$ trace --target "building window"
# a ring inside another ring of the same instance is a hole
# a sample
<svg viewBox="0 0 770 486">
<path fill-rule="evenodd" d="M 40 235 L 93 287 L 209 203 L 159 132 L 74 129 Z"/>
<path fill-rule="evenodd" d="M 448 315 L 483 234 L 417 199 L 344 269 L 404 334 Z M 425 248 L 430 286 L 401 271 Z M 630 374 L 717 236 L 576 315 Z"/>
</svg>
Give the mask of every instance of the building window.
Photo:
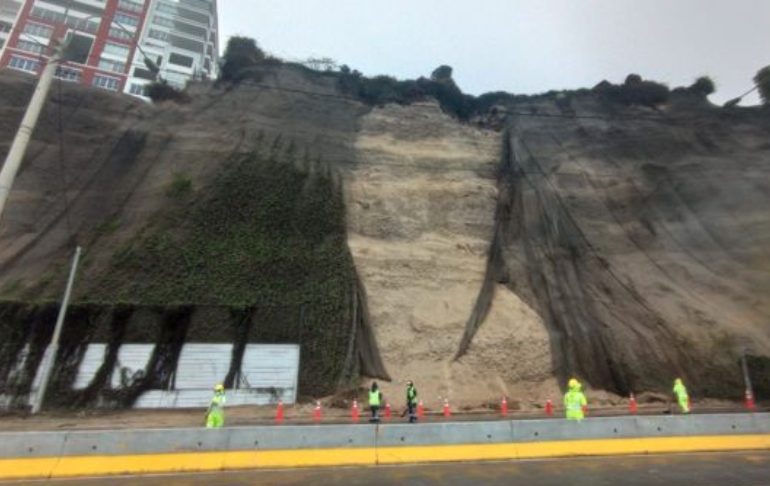
<svg viewBox="0 0 770 486">
<path fill-rule="evenodd" d="M 67 57 L 69 61 L 81 64 L 86 64 L 92 48 L 93 47 L 94 39 L 90 36 L 78 34 L 72 34 L 67 51 Z"/>
<path fill-rule="evenodd" d="M 206 29 L 202 27 L 198 27 L 180 22 L 176 24 L 177 33 L 181 32 L 193 36 L 198 37 L 204 40 L 208 37 Z"/>
<path fill-rule="evenodd" d="M 160 2 L 157 7 L 157 12 L 168 13 L 168 14 L 177 15 L 178 9 L 175 5 L 172 5 L 164 2 Z"/>
<path fill-rule="evenodd" d="M 37 73 L 40 67 L 40 62 L 36 60 L 26 58 L 17 56 L 11 56 L 9 67 L 20 70 L 33 73 Z"/>
<path fill-rule="evenodd" d="M 149 70 L 141 68 L 136 68 L 135 67 L 133 76 L 138 78 L 143 79 L 154 81 L 157 77 L 155 73 L 154 73 Z"/>
<path fill-rule="evenodd" d="M 124 30 L 118 27 L 112 26 L 109 32 L 109 36 L 113 38 L 125 40 L 133 40 L 136 35 L 130 32 L 131 31 Z"/>
<path fill-rule="evenodd" d="M 43 50 L 44 46 L 38 43 L 19 39 L 17 43 L 16 48 L 20 50 L 37 54 L 41 54 Z"/>
<path fill-rule="evenodd" d="M 118 4 L 118 8 L 128 11 L 138 13 L 142 13 L 144 6 L 144 2 L 140 2 L 129 0 L 119 0 Z"/>
<path fill-rule="evenodd" d="M 171 53 L 169 57 L 169 62 L 180 66 L 189 67 L 193 66 L 194 61 L 192 57 L 182 55 L 174 53 Z"/>
<path fill-rule="evenodd" d="M 153 20 L 153 24 L 166 27 L 174 27 L 174 22 L 172 19 L 158 15 L 156 15 Z"/>
<path fill-rule="evenodd" d="M 143 84 L 133 83 L 130 86 L 129 90 L 130 94 L 140 96 L 145 96 L 145 86 L 147 86 Z"/>
<path fill-rule="evenodd" d="M 124 60 L 128 58 L 130 51 L 129 47 L 124 45 L 111 42 L 107 42 L 104 47 L 103 54 L 107 54 L 124 59 Z"/>
<path fill-rule="evenodd" d="M 157 39 L 163 41 L 169 41 L 170 39 L 170 35 L 169 33 L 153 29 L 150 29 L 148 36 L 151 38 Z"/>
<path fill-rule="evenodd" d="M 98 68 L 112 71 L 118 73 L 124 73 L 126 68 L 126 64 L 125 63 L 103 58 L 101 58 L 98 64 Z"/>
<path fill-rule="evenodd" d="M 8 22 L 0 21 L 0 33 L 7 33 L 11 31 L 13 26 L 12 24 Z"/>
<path fill-rule="evenodd" d="M 82 31 L 90 33 L 96 33 L 98 30 L 100 25 L 100 21 L 92 20 L 81 19 L 73 16 L 67 16 L 65 23 L 76 30 Z"/>
<path fill-rule="evenodd" d="M 53 23 L 60 23 L 64 22 L 65 18 L 65 14 L 63 13 L 39 7 L 33 7 L 31 14 L 32 17 L 52 22 Z"/>
<path fill-rule="evenodd" d="M 181 4 L 185 6 L 189 6 L 195 8 L 209 12 L 211 11 L 211 3 L 204 0 L 181 0 Z"/>
<path fill-rule="evenodd" d="M 113 91 L 118 91 L 120 83 L 119 79 L 114 78 L 101 75 L 98 74 L 94 76 L 92 85 L 96 87 L 102 88 Z"/>
<path fill-rule="evenodd" d="M 82 74 L 79 70 L 77 70 L 66 67 L 59 66 L 56 71 L 55 76 L 60 79 L 67 81 L 75 82 L 79 82 L 81 80 Z"/>
<path fill-rule="evenodd" d="M 122 25 L 136 27 L 139 23 L 139 18 L 134 16 L 125 14 L 119 12 L 114 15 L 114 21 Z"/>
<path fill-rule="evenodd" d="M 170 42 L 172 46 L 192 52 L 202 53 L 206 50 L 204 44 L 193 40 L 174 35 L 170 36 Z"/>
<path fill-rule="evenodd" d="M 28 23 L 23 27 L 23 32 L 30 35 L 43 38 L 50 39 L 53 32 L 51 28 L 40 24 L 32 23 Z"/>
</svg>

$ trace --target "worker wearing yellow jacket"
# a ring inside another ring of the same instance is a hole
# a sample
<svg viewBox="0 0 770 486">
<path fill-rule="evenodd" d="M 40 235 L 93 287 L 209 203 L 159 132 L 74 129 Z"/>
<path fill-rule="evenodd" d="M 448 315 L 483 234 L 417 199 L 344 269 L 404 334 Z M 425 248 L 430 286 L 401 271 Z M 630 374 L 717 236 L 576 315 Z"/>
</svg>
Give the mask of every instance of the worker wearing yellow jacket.
<svg viewBox="0 0 770 486">
<path fill-rule="evenodd" d="M 689 397 L 686 388 L 683 383 L 681 378 L 676 378 L 674 383 L 673 392 L 677 399 L 680 408 L 682 412 L 686 414 L 690 413 L 689 401 Z"/>
<path fill-rule="evenodd" d="M 214 394 L 206 413 L 206 428 L 221 428 L 224 424 L 224 406 L 226 402 L 225 390 L 223 384 L 217 384 L 214 390 Z"/>
<path fill-rule="evenodd" d="M 567 392 L 564 396 L 564 404 L 566 411 L 566 418 L 569 420 L 575 420 L 579 421 L 583 419 L 585 414 L 584 410 L 587 405 L 587 401 L 585 396 L 581 390 L 581 385 L 575 378 L 571 378 L 568 383 L 569 390 Z"/>
</svg>

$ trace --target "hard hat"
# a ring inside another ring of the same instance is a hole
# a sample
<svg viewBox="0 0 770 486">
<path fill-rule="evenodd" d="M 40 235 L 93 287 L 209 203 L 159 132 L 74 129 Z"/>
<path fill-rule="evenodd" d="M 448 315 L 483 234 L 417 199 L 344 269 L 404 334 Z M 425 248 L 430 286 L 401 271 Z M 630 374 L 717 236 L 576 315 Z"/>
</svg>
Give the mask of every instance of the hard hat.
<svg viewBox="0 0 770 486">
<path fill-rule="evenodd" d="M 580 386 L 580 384 L 577 379 L 573 378 L 571 378 L 568 383 L 569 388 L 576 388 Z"/>
<path fill-rule="evenodd" d="M 220 383 L 215 386 L 215 391 L 219 392 L 220 391 L 224 391 L 224 387 L 223 384 Z"/>
</svg>

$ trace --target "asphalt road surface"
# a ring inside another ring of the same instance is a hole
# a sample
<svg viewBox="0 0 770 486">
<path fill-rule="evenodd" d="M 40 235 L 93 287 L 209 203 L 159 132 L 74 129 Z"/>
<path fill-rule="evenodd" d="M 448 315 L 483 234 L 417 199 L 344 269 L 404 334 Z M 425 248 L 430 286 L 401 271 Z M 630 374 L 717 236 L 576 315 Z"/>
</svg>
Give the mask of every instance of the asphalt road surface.
<svg viewBox="0 0 770 486">
<path fill-rule="evenodd" d="M 4 486 L 43 484 L 62 486 L 197 486 L 226 485 L 231 486 L 274 485 L 280 486 L 337 485 L 383 486 L 388 485 L 439 486 L 503 486 L 515 485 L 538 486 L 660 486 L 664 485 L 735 486 L 770 486 L 770 452 L 725 453 L 552 460 L 487 463 L 454 463 L 450 464 L 383 467 L 310 469 L 178 475 L 19 482 L 0 483 Z"/>
</svg>

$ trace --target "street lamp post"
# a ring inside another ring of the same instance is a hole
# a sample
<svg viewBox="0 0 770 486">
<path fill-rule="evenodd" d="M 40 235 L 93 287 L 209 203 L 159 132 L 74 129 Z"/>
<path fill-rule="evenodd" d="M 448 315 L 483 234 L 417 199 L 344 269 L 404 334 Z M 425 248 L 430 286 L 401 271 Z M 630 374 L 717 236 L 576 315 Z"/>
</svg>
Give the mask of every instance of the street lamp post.
<svg viewBox="0 0 770 486">
<path fill-rule="evenodd" d="M 13 142 L 0 173 L 0 220 L 1 222 L 5 205 L 38 119 L 45 102 L 56 71 L 60 64 L 68 39 L 64 40 L 54 47 L 53 53 L 41 75 L 22 121 Z"/>
</svg>

